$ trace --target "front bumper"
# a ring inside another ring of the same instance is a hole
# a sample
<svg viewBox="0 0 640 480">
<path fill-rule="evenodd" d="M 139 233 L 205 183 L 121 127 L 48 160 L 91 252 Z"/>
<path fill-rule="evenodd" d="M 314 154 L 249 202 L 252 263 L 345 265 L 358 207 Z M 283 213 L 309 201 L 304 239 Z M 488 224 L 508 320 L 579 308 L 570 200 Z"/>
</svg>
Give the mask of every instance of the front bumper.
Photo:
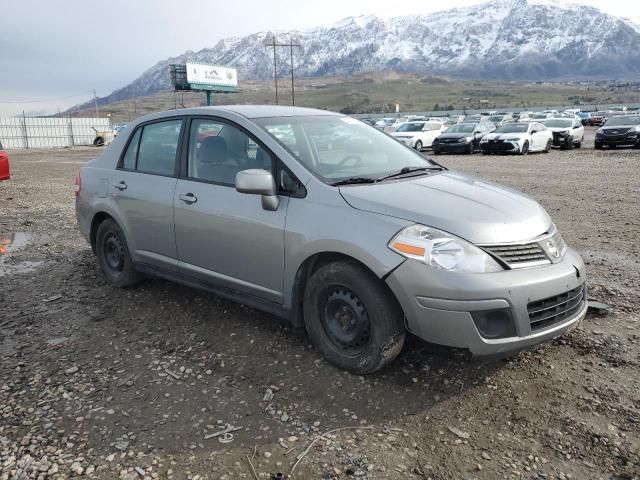
<svg viewBox="0 0 640 480">
<path fill-rule="evenodd" d="M 520 144 L 516 141 L 492 140 L 488 140 L 490 141 L 480 143 L 480 146 L 483 153 L 520 153 Z"/>
<path fill-rule="evenodd" d="M 433 144 L 433 148 L 437 148 L 437 150 L 443 153 L 451 152 L 456 153 L 460 153 L 467 152 L 469 149 L 470 142 L 453 142 L 449 143 L 449 142 L 444 143 L 440 142 L 436 144 Z"/>
<path fill-rule="evenodd" d="M 567 148 L 572 146 L 573 141 L 573 137 L 569 134 L 565 132 L 559 133 L 561 132 L 553 132 L 553 141 L 552 145 L 555 147 Z"/>
<path fill-rule="evenodd" d="M 387 277 L 387 283 L 402 306 L 406 318 L 408 331 L 429 342 L 454 347 L 468 349 L 474 356 L 491 356 L 505 354 L 534 346 L 557 337 L 576 325 L 585 317 L 587 309 L 586 292 L 583 288 L 582 299 L 569 316 L 539 329 L 532 328 L 527 305 L 584 287 L 586 278 L 584 264 L 580 256 L 568 248 L 564 258 L 560 263 L 525 269 L 479 274 L 463 274 L 432 269 L 417 261 L 407 260 Z M 516 334 L 505 338 L 486 338 L 479 332 L 471 312 L 506 310 L 510 312 Z"/>
<path fill-rule="evenodd" d="M 631 146 L 640 145 L 640 137 L 637 135 L 632 136 L 624 134 L 626 135 L 614 136 L 600 135 L 596 135 L 595 142 L 596 145 L 607 146 Z"/>
</svg>

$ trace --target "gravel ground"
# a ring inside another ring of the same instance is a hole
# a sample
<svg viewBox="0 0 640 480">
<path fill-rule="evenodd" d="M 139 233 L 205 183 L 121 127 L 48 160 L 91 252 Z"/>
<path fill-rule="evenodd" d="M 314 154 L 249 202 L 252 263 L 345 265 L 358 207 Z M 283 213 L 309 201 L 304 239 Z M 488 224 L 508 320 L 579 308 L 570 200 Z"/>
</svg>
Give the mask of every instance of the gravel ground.
<svg viewBox="0 0 640 480">
<path fill-rule="evenodd" d="M 108 286 L 98 273 L 90 250 L 76 229 L 72 186 L 79 166 L 101 152 L 97 149 L 11 152 L 13 179 L 0 183 L 0 238 L 13 241 L 0 259 L 0 478 L 86 478 L 269 479 L 279 471 L 298 479 L 342 478 L 479 479 L 592 479 L 627 480 L 640 478 L 640 152 L 634 150 L 594 151 L 591 130 L 584 149 L 519 157 L 441 156 L 437 160 L 451 168 L 475 174 L 519 189 L 538 199 L 552 215 L 568 243 L 582 254 L 587 264 L 590 296 L 612 306 L 608 315 L 590 314 L 580 327 L 552 343 L 501 362 L 469 361 L 463 352 L 434 346 L 411 337 L 398 360 L 378 374 L 362 377 L 336 370 L 323 360 L 302 331 L 294 330 L 265 314 L 215 296 L 152 278 L 135 289 L 119 290 Z M 238 428 L 231 439 L 219 434 L 227 427 Z"/>
</svg>

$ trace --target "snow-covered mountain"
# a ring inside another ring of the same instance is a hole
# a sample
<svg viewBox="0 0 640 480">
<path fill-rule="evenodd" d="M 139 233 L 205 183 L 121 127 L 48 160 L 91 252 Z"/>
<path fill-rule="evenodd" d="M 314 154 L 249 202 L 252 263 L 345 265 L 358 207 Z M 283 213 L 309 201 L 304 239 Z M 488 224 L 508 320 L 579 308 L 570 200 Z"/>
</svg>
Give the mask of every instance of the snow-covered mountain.
<svg viewBox="0 0 640 480">
<path fill-rule="evenodd" d="M 632 20 L 615 17 L 591 7 L 561 3 L 554 0 L 492 0 L 472 7 L 453 9 L 427 15 L 384 18 L 373 16 L 349 17 L 333 25 L 303 31 L 275 32 L 280 40 L 296 37 L 302 46 L 295 59 L 295 73 L 299 76 L 345 75 L 386 70 L 447 75 L 483 79 L 516 79 L 539 80 L 567 77 L 613 78 L 622 77 L 640 78 L 640 26 Z M 240 79 L 271 79 L 273 65 L 272 54 L 263 44 L 270 32 L 260 32 L 248 36 L 224 39 L 214 46 L 158 62 L 133 82 L 100 100 L 104 103 L 150 94 L 170 88 L 168 66 L 173 63 L 198 62 L 230 65 L 238 69 Z M 281 75 L 289 72 L 288 52 L 281 50 L 279 65 Z"/>
</svg>

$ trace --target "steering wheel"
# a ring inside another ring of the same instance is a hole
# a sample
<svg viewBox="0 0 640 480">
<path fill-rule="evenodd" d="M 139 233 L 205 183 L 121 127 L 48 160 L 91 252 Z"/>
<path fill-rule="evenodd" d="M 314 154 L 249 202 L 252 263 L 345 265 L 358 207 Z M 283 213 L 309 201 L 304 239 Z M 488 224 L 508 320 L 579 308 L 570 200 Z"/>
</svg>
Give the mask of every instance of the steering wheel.
<svg viewBox="0 0 640 480">
<path fill-rule="evenodd" d="M 362 159 L 359 156 L 355 155 L 348 155 L 339 161 L 337 164 L 338 167 L 346 167 L 347 165 L 350 161 L 354 161 L 353 165 L 349 165 L 353 167 L 360 165 L 362 163 Z"/>
</svg>

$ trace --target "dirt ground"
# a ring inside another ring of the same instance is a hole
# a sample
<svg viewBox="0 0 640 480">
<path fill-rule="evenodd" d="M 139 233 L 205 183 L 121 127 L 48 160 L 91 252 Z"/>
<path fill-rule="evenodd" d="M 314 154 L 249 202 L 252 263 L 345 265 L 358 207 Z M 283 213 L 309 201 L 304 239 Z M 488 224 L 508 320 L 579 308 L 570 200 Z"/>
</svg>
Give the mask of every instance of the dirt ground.
<svg viewBox="0 0 640 480">
<path fill-rule="evenodd" d="M 631 480 L 640 477 L 640 150 L 594 151 L 591 130 L 584 149 L 518 157 L 442 156 L 437 159 L 450 168 L 476 174 L 526 192 L 539 200 L 553 217 L 568 244 L 581 253 L 587 263 L 589 296 L 612 306 L 608 315 L 590 313 L 581 326 L 558 340 L 505 361 L 484 362 L 466 359 L 464 352 L 438 347 L 411 337 L 398 360 L 378 374 L 365 377 L 344 373 L 327 364 L 311 345 L 304 331 L 292 329 L 266 314 L 218 297 L 152 278 L 135 289 L 120 290 L 108 286 L 98 272 L 91 251 L 77 230 L 74 214 L 74 177 L 83 163 L 101 152 L 97 149 L 10 152 L 13 179 L 0 183 L 0 239 L 12 240 L 0 258 L 0 479 L 85 477 L 89 478 L 270 479 L 280 472 L 292 479 L 364 478 L 373 479 L 582 479 Z M 210 436 L 229 426 L 238 428 L 232 436 Z"/>
</svg>

